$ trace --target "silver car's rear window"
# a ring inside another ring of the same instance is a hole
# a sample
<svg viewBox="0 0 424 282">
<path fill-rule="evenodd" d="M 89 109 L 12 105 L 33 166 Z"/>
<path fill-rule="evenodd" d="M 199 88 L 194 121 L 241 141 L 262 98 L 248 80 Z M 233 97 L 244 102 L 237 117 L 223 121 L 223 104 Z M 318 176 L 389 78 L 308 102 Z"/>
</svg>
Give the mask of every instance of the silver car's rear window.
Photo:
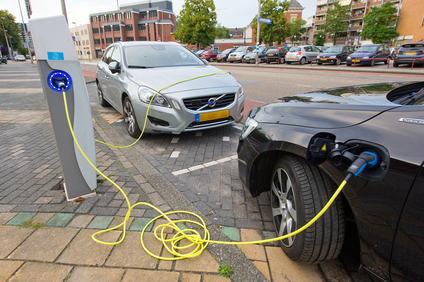
<svg viewBox="0 0 424 282">
<path fill-rule="evenodd" d="M 301 48 L 299 47 L 291 47 L 289 51 L 290 52 L 300 52 L 301 50 Z"/>
<path fill-rule="evenodd" d="M 163 45 L 157 44 L 147 45 L 126 46 L 124 49 L 124 61 L 129 68 L 150 68 L 159 67 L 182 66 L 204 66 L 205 64 L 194 54 L 185 48 L 175 45 L 169 45 L 165 44 Z"/>
</svg>

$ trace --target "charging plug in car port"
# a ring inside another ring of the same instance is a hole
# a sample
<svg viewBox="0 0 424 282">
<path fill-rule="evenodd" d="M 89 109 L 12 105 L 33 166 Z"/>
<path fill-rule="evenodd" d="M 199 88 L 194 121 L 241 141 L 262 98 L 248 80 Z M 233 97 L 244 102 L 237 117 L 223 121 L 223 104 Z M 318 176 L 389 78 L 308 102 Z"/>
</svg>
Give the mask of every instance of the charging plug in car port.
<svg viewBox="0 0 424 282">
<path fill-rule="evenodd" d="M 342 165 L 351 169 L 351 165 L 356 161 L 363 156 L 365 151 L 367 156 L 374 155 L 376 160 L 372 166 L 365 166 L 359 175 L 366 180 L 374 181 L 381 180 L 386 175 L 389 165 L 390 158 L 388 150 L 381 145 L 363 140 L 355 139 L 350 140 L 344 143 L 335 143 L 335 135 L 328 133 L 319 133 L 310 140 L 307 153 L 307 161 L 312 165 L 318 165 L 326 160 L 330 161 L 333 165 L 338 166 Z"/>
</svg>

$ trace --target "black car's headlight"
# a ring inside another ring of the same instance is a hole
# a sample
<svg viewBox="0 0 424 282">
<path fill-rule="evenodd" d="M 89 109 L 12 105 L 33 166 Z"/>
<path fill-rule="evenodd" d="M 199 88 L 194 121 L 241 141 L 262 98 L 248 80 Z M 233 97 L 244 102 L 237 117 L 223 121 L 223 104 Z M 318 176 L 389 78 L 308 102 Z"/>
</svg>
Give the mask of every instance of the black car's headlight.
<svg viewBox="0 0 424 282">
<path fill-rule="evenodd" d="M 258 125 L 258 122 L 252 118 L 248 117 L 245 122 L 242 131 L 241 135 L 241 139 L 245 139 Z"/>
<path fill-rule="evenodd" d="M 242 98 L 244 95 L 243 87 L 239 84 L 239 89 L 238 87 L 237 95 L 238 99 Z"/>
<path fill-rule="evenodd" d="M 151 103 L 151 105 L 161 106 L 166 107 L 170 107 L 170 105 L 164 96 L 160 94 L 159 93 L 155 95 L 155 91 L 149 88 L 142 86 L 138 88 L 138 95 L 140 100 L 148 104 L 149 104 L 152 99 L 153 95 L 154 96 L 153 100 Z"/>
</svg>

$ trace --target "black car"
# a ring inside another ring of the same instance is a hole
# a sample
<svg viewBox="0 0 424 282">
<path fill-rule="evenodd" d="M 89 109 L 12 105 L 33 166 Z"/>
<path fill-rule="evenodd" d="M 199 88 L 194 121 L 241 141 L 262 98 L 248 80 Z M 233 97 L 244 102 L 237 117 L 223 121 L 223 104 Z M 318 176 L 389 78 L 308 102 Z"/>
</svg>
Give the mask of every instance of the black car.
<svg viewBox="0 0 424 282">
<path fill-rule="evenodd" d="M 280 47 L 276 49 L 269 49 L 266 53 L 265 57 L 267 64 L 270 64 L 272 62 L 277 62 L 284 63 L 285 61 L 285 56 L 288 51 L 289 51 L 290 47 Z"/>
<path fill-rule="evenodd" d="M 360 172 L 357 177 L 352 176 L 331 206 L 314 224 L 295 236 L 279 241 L 286 254 L 293 260 L 306 263 L 319 263 L 334 259 L 338 256 L 346 239 L 345 245 L 356 246 L 361 265 L 364 269 L 385 281 L 424 281 L 424 273 L 421 268 L 424 264 L 424 152 L 423 148 L 424 132 L 424 82 L 390 83 L 340 88 L 282 98 L 282 102 L 269 104 L 251 110 L 244 125 L 237 150 L 240 180 L 253 197 L 265 192 L 270 194 L 273 222 L 278 235 L 285 235 L 301 227 L 315 216 L 329 200 L 335 190 L 352 171 Z M 374 156 L 373 163 L 368 162 L 368 156 Z"/>
<path fill-rule="evenodd" d="M 409 43 L 402 45 L 402 46 L 398 51 L 394 59 L 393 66 L 398 68 L 399 64 L 407 64 L 411 65 L 414 60 L 414 65 L 416 64 L 420 64 L 420 65 L 424 64 L 424 43 L 422 42 L 418 42 L 416 43 Z"/>
<path fill-rule="evenodd" d="M 220 62 L 227 62 L 227 61 L 229 54 L 230 54 L 236 50 L 236 48 L 229 48 L 231 49 L 226 49 L 221 53 L 217 55 L 217 61 Z"/>
<path fill-rule="evenodd" d="M 345 62 L 347 58 L 350 54 L 354 52 L 353 48 L 350 46 L 347 45 L 343 46 L 334 46 L 330 47 L 327 49 L 321 54 L 317 56 L 317 63 L 318 65 L 322 65 L 324 63 L 340 64 L 341 62 Z"/>
</svg>

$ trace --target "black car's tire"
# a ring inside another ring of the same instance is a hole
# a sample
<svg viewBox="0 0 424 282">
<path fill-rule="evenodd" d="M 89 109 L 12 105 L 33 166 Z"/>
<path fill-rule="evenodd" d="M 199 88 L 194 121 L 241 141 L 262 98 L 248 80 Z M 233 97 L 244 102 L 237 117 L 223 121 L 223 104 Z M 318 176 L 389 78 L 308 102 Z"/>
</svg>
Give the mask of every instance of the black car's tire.
<svg viewBox="0 0 424 282">
<path fill-rule="evenodd" d="M 97 91 L 99 102 L 102 107 L 109 107 L 110 105 L 104 98 L 103 91 L 102 93 L 101 87 L 99 83 L 97 83 Z"/>
<path fill-rule="evenodd" d="M 127 96 L 124 100 L 123 105 L 124 121 L 128 134 L 134 138 L 138 138 L 140 136 L 141 132 L 141 131 L 138 125 L 133 107 L 131 102 L 129 98 Z"/>
<path fill-rule="evenodd" d="M 300 60 L 300 65 L 304 65 L 306 62 L 306 58 L 304 57 L 303 56 Z"/>
<path fill-rule="evenodd" d="M 350 65 L 352 64 L 347 62 L 346 65 L 348 66 L 352 66 Z"/>
<path fill-rule="evenodd" d="M 305 160 L 299 157 L 291 155 L 285 155 L 279 159 L 274 167 L 272 175 L 270 191 L 271 195 L 271 209 L 274 225 L 278 236 L 285 235 L 294 231 L 303 226 L 315 217 L 327 203 L 335 191 L 334 186 L 331 180 L 315 166 L 309 166 Z M 345 231 L 344 212 L 342 204 L 342 200 L 339 196 L 325 213 L 312 225 L 302 232 L 296 235 L 280 241 L 279 242 L 284 251 L 292 260 L 305 263 L 320 263 L 334 259 L 339 255 L 343 244 Z"/>
<path fill-rule="evenodd" d="M 375 66 L 376 61 L 374 60 L 371 61 L 371 66 Z"/>
<path fill-rule="evenodd" d="M 324 63 L 320 62 L 317 62 L 317 65 L 322 65 Z"/>
<path fill-rule="evenodd" d="M 333 64 L 336 65 L 340 65 L 341 61 L 340 58 L 335 58 L 338 60 L 334 60 Z"/>
<path fill-rule="evenodd" d="M 270 64 L 270 60 L 267 60 L 266 63 L 269 64 Z"/>
<path fill-rule="evenodd" d="M 280 58 L 280 64 L 284 64 L 285 63 L 285 59 L 284 58 Z"/>
<path fill-rule="evenodd" d="M 393 67 L 399 67 L 399 63 L 396 61 L 393 62 Z"/>
</svg>

